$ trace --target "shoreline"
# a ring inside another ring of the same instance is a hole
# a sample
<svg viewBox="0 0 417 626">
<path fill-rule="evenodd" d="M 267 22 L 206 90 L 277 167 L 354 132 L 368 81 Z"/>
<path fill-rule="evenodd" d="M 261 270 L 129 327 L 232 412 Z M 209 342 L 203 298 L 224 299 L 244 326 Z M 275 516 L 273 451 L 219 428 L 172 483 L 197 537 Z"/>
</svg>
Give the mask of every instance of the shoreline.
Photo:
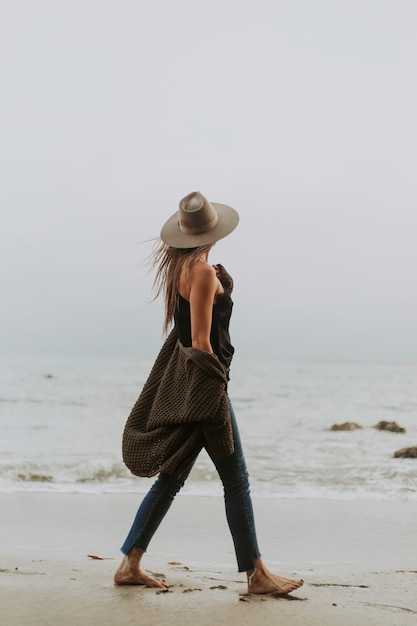
<svg viewBox="0 0 417 626">
<path fill-rule="evenodd" d="M 0 605 L 0 621 L 8 626 L 91 625 L 96 624 L 194 626 L 214 623 L 248 625 L 259 619 L 264 623 L 303 626 L 412 625 L 417 617 L 415 586 L 417 579 L 417 502 L 366 500 L 313 500 L 253 498 L 259 542 L 267 567 L 283 576 L 304 578 L 304 586 L 286 598 L 246 595 L 245 575 L 237 573 L 234 552 L 225 517 L 222 497 L 179 495 L 152 541 L 143 566 L 154 574 L 163 574 L 171 588 L 165 593 L 141 587 L 114 587 L 113 575 L 121 557 L 119 550 L 142 496 L 133 494 L 74 494 L 26 493 L 0 493 L 2 599 Z M 88 555 L 101 557 L 92 560 Z"/>
</svg>

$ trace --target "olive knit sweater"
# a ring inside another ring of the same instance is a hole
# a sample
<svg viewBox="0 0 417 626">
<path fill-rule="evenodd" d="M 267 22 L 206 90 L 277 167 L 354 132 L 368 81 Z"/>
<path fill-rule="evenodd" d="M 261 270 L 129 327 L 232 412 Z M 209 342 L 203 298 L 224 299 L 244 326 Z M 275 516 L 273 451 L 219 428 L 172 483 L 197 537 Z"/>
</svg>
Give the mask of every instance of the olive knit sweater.
<svg viewBox="0 0 417 626">
<path fill-rule="evenodd" d="M 234 451 L 230 414 L 227 398 L 227 378 L 225 370 L 216 355 L 191 347 L 184 347 L 178 339 L 174 328 L 164 343 L 140 395 L 129 416 L 124 429 L 122 449 L 124 462 L 134 475 L 149 477 L 161 472 L 180 476 L 204 446 L 212 458 L 225 458 Z"/>
</svg>

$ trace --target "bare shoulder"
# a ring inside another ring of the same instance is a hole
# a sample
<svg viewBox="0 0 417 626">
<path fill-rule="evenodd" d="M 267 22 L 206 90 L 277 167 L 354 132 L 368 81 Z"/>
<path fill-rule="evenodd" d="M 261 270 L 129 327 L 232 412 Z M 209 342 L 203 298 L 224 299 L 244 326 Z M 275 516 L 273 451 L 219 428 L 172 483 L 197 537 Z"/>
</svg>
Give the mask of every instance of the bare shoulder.
<svg viewBox="0 0 417 626">
<path fill-rule="evenodd" d="M 202 278 L 209 279 L 213 276 L 216 276 L 216 271 L 214 267 L 214 266 L 204 262 L 198 262 L 194 265 L 193 270 L 193 274 Z"/>
<path fill-rule="evenodd" d="M 193 268 L 192 273 L 190 277 L 190 282 L 192 286 L 204 286 L 207 288 L 213 287 L 216 285 L 217 281 L 216 271 L 214 267 L 206 263 L 202 262 L 197 262 Z"/>
</svg>

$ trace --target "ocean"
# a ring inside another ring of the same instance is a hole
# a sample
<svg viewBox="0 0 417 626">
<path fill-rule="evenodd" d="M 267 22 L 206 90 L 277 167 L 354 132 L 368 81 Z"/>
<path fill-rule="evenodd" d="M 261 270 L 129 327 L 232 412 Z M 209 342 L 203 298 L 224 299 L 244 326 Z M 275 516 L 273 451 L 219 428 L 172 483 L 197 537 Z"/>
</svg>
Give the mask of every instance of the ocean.
<svg viewBox="0 0 417 626">
<path fill-rule="evenodd" d="M 397 459 L 392 456 L 400 448 L 417 445 L 417 364 L 249 360 L 236 357 L 232 365 L 229 392 L 239 423 L 254 496 L 278 498 L 417 500 L 417 459 Z M 22 357 L 13 356 L 0 358 L 0 491 L 4 492 L 143 493 L 151 486 L 151 479 L 133 477 L 121 461 L 121 439 L 125 421 L 152 366 L 153 359 L 128 356 L 36 356 Z M 221 495 L 222 489 L 209 457 L 203 450 L 183 490 L 185 494 Z M 394 433 L 373 428 L 381 420 L 397 422 L 407 433 Z M 348 421 L 360 424 L 360 429 L 349 431 L 331 431 L 330 426 Z"/>
</svg>

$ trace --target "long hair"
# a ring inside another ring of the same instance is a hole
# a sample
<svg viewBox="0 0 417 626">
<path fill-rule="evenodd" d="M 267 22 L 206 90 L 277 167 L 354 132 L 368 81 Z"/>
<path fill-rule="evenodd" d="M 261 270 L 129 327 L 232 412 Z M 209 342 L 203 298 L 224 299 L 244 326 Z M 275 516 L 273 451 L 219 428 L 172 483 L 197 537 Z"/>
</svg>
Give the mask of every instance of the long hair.
<svg viewBox="0 0 417 626">
<path fill-rule="evenodd" d="M 196 262 L 213 247 L 214 243 L 194 248 L 181 249 L 172 247 L 162 242 L 157 242 L 153 251 L 148 258 L 150 270 L 156 270 L 153 286 L 154 294 L 154 301 L 162 292 L 164 297 L 165 315 L 163 326 L 163 333 L 166 334 L 174 317 L 175 309 L 177 305 L 177 295 L 182 268 L 185 262 L 185 279 L 188 279 Z"/>
</svg>

